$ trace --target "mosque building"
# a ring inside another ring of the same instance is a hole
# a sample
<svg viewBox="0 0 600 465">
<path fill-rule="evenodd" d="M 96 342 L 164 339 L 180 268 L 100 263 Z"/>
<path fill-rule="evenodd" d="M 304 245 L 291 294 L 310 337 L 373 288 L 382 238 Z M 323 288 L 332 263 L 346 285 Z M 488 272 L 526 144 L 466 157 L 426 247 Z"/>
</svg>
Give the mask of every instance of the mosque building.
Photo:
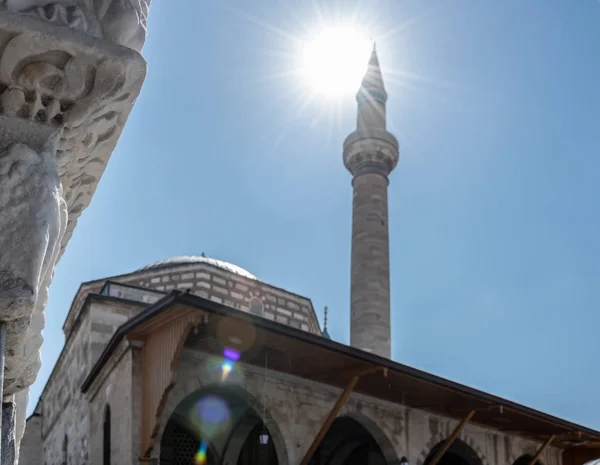
<svg viewBox="0 0 600 465">
<path fill-rule="evenodd" d="M 390 285 L 387 195 L 388 177 L 398 162 L 398 141 L 386 128 L 386 93 L 377 56 L 374 49 L 358 97 L 357 129 L 343 142 L 343 161 L 352 176 L 353 200 L 351 271 L 350 346 L 333 341 L 320 326 L 310 299 L 269 284 L 236 265 L 203 256 L 175 257 L 148 265 L 133 272 L 81 284 L 63 325 L 65 344 L 27 425 L 20 452 L 21 465 L 387 465 L 580 465 L 600 456 L 599 432 L 390 360 Z"/>
</svg>

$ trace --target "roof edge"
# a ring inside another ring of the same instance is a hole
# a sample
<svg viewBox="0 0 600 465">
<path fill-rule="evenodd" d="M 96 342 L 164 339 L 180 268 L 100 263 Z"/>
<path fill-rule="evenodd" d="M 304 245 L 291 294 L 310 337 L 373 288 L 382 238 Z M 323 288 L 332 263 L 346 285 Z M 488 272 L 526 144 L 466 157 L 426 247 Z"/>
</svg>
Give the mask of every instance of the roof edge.
<svg viewBox="0 0 600 465">
<path fill-rule="evenodd" d="M 288 337 L 310 343 L 329 350 L 353 357 L 365 362 L 380 366 L 418 379 L 430 383 L 491 403 L 504 406 L 526 415 L 569 429 L 574 429 L 595 436 L 600 436 L 600 432 L 585 426 L 577 424 L 486 392 L 462 384 L 379 356 L 335 341 L 245 312 L 181 291 L 174 290 L 168 295 L 137 315 L 117 329 L 100 357 L 82 384 L 81 389 L 83 393 L 87 391 L 114 350 L 128 332 L 161 312 L 171 305 L 177 303 L 204 310 L 224 316 L 241 316 L 250 320 L 252 324 L 260 328 L 280 333 Z"/>
<path fill-rule="evenodd" d="M 140 324 L 151 318 L 173 303 L 181 292 L 175 290 L 156 302 L 126 322 L 118 328 L 111 338 L 100 356 L 93 366 L 88 375 L 85 379 L 81 386 L 81 391 L 85 394 L 112 354 L 115 349 L 123 339 L 126 334 Z"/>
</svg>

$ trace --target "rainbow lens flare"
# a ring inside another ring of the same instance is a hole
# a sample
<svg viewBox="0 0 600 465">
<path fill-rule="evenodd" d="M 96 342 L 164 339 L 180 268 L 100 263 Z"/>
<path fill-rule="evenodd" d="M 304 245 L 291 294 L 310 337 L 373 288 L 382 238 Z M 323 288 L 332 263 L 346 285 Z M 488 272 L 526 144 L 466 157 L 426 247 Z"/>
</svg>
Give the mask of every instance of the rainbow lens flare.
<svg viewBox="0 0 600 465">
<path fill-rule="evenodd" d="M 194 461 L 195 465 L 205 465 L 207 462 L 207 444 L 203 442 L 194 457 Z"/>
<path fill-rule="evenodd" d="M 222 374 L 221 375 L 221 381 L 224 382 L 226 381 L 229 375 L 234 369 L 234 362 L 239 360 L 240 356 L 240 353 L 233 349 L 229 348 L 225 348 L 223 353 L 225 360 L 221 365 Z"/>
<path fill-rule="evenodd" d="M 233 363 L 229 361 L 224 361 L 221 367 L 222 369 L 221 381 L 224 382 L 227 378 L 233 369 Z"/>
</svg>

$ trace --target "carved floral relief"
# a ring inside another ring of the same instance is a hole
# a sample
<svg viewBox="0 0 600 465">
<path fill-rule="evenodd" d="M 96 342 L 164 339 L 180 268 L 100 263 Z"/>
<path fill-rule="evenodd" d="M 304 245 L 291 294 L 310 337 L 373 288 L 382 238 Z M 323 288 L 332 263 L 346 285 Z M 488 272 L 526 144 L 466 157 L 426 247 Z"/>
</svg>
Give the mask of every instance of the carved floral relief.
<svg viewBox="0 0 600 465">
<path fill-rule="evenodd" d="M 148 10 L 150 5 L 150 0 L 27 0 L 5 0 L 0 3 L 7 11 L 29 15 L 61 27 L 66 27 L 92 36 L 96 38 L 108 40 L 141 52 L 145 40 Z"/>
</svg>

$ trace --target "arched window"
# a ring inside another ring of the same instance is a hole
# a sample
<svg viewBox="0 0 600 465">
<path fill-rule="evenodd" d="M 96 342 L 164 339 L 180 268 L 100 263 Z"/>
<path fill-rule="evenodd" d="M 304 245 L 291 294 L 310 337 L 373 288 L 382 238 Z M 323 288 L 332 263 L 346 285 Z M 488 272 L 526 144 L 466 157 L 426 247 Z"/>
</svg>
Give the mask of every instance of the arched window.
<svg viewBox="0 0 600 465">
<path fill-rule="evenodd" d="M 256 297 L 252 297 L 249 302 L 249 312 L 253 314 L 261 316 L 263 315 L 264 307 L 263 301 Z"/>
<path fill-rule="evenodd" d="M 62 464 L 64 465 L 68 465 L 68 438 L 66 434 L 63 441 L 62 456 Z"/>
<path fill-rule="evenodd" d="M 110 407 L 107 405 L 105 409 L 103 428 L 103 465 L 110 465 L 111 461 L 111 416 Z"/>
</svg>

